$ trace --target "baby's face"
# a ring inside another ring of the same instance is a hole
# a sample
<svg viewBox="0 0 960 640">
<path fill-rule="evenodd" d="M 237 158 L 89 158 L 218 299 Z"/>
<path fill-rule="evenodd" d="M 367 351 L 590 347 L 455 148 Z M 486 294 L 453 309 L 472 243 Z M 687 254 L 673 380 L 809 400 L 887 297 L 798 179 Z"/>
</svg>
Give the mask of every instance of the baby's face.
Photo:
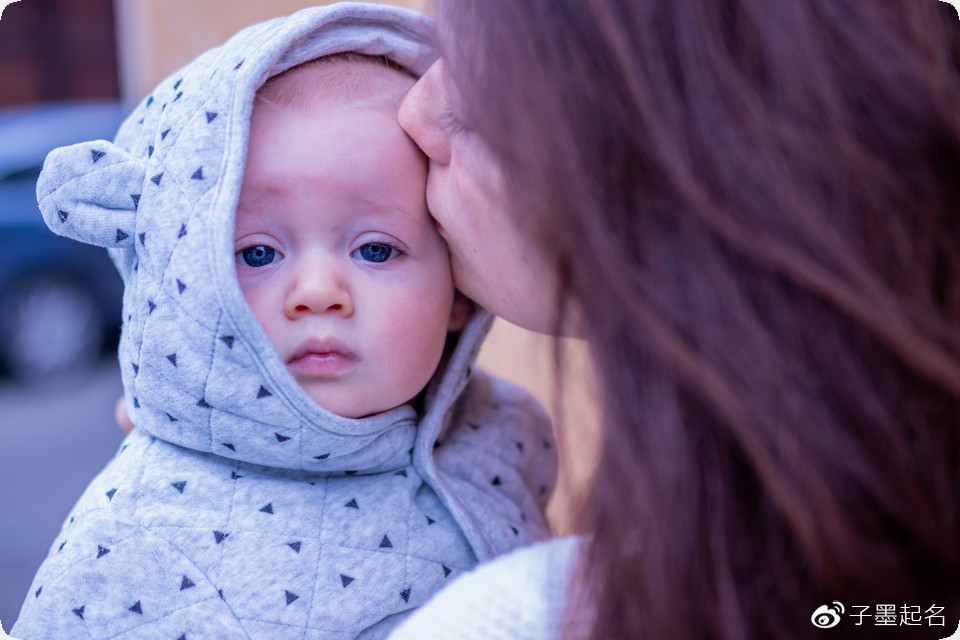
<svg viewBox="0 0 960 640">
<path fill-rule="evenodd" d="M 362 417 L 406 403 L 424 388 L 439 362 L 453 311 L 454 292 L 447 250 L 425 205 L 426 162 L 389 111 L 331 103 L 311 112 L 287 106 L 270 105 L 254 109 L 245 175 L 236 215 L 235 248 L 237 277 L 246 299 L 293 376 L 320 406 L 343 417 Z"/>
</svg>

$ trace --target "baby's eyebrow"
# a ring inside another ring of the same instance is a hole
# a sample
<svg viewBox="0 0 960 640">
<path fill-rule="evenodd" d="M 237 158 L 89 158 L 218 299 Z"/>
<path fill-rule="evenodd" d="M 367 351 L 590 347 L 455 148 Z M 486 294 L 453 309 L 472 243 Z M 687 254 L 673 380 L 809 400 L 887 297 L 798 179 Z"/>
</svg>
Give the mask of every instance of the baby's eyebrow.
<svg viewBox="0 0 960 640">
<path fill-rule="evenodd" d="M 361 201 L 370 206 L 370 215 L 378 217 L 388 217 L 392 218 L 398 216 L 404 219 L 411 224 L 419 227 L 428 226 L 432 219 L 427 215 L 422 212 L 413 212 L 403 207 L 390 203 L 384 203 L 371 199 L 365 198 Z"/>
</svg>

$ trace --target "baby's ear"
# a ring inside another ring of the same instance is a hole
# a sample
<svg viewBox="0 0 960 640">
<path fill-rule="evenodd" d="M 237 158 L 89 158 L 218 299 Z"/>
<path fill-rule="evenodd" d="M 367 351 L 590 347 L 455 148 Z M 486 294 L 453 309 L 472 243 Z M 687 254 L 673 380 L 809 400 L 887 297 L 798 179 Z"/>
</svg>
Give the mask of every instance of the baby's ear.
<svg viewBox="0 0 960 640">
<path fill-rule="evenodd" d="M 460 331 L 466 326 L 474 311 L 474 305 L 471 300 L 458 291 L 455 291 L 455 295 L 452 308 L 450 320 L 448 326 L 448 332 L 456 332 Z"/>
<path fill-rule="evenodd" d="M 86 243 L 108 248 L 133 246 L 134 224 L 145 174 L 144 164 L 112 143 L 103 139 L 59 148 L 50 152 L 46 158 L 37 185 L 37 200 L 45 221 L 54 232 Z"/>
</svg>

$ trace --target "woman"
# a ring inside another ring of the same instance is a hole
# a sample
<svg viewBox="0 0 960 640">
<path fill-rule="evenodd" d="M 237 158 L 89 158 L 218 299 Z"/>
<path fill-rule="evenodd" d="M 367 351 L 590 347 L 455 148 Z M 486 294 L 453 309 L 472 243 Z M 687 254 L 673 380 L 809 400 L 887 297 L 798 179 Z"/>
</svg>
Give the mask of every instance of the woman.
<svg viewBox="0 0 960 640">
<path fill-rule="evenodd" d="M 858 0 L 523 0 L 439 0 L 438 20 L 443 59 L 422 78 L 402 108 L 401 123 L 431 159 L 428 202 L 452 250 L 456 281 L 464 292 L 504 318 L 535 330 L 578 334 L 590 341 L 603 395 L 602 455 L 579 521 L 583 542 L 560 541 L 507 557 L 454 585 L 412 619 L 397 637 L 542 637 L 562 630 L 574 638 L 816 638 L 839 617 L 832 637 L 944 637 L 960 618 L 960 338 L 960 93 L 957 15 L 942 2 Z"/>
</svg>

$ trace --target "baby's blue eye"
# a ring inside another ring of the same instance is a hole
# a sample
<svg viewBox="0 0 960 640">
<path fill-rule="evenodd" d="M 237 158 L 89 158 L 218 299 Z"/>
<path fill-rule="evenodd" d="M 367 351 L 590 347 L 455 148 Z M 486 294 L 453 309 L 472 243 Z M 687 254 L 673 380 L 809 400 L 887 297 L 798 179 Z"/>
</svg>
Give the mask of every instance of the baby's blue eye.
<svg viewBox="0 0 960 640">
<path fill-rule="evenodd" d="M 366 261 L 376 263 L 382 263 L 392 258 L 398 252 L 393 246 L 383 243 L 375 243 L 364 244 L 355 251 L 354 256 L 359 255 L 360 258 Z"/>
<path fill-rule="evenodd" d="M 245 265 L 256 268 L 267 266 L 275 261 L 276 256 L 276 252 L 273 248 L 266 245 L 254 245 L 243 249 L 239 252 L 239 256 Z"/>
</svg>

